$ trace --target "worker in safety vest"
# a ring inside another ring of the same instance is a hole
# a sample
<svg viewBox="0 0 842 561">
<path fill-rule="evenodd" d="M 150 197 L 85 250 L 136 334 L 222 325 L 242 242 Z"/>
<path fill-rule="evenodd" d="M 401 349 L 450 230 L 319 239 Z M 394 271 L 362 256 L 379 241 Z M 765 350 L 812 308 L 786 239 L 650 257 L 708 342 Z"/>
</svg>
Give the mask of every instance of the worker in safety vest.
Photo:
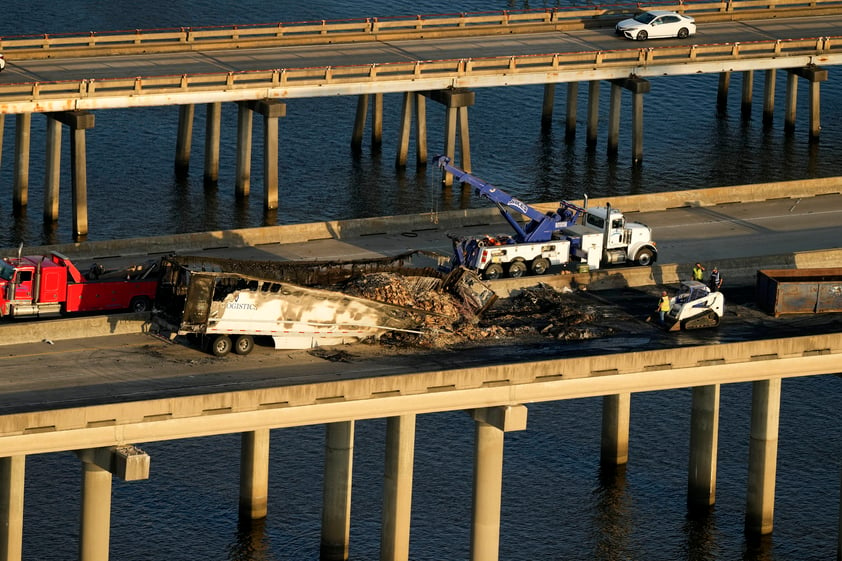
<svg viewBox="0 0 842 561">
<path fill-rule="evenodd" d="M 670 307 L 670 301 L 666 291 L 662 291 L 662 294 L 659 300 L 658 305 L 656 309 L 659 315 L 659 324 L 664 326 L 665 320 L 665 314 L 669 311 Z"/>
<path fill-rule="evenodd" d="M 719 291 L 722 285 L 723 281 L 722 277 L 718 269 L 715 265 L 710 276 L 709 283 L 709 287 L 712 292 L 716 292 Z"/>
<path fill-rule="evenodd" d="M 701 282 L 703 281 L 704 273 L 706 270 L 704 266 L 697 262 L 693 268 L 692 275 L 693 273 L 693 280 Z"/>
</svg>

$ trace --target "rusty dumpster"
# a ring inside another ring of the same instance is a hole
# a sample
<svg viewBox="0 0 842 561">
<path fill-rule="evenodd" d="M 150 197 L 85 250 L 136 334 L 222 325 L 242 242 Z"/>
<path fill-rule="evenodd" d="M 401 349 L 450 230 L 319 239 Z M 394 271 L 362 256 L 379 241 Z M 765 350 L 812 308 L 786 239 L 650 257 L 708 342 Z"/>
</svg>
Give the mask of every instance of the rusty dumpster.
<svg viewBox="0 0 842 561">
<path fill-rule="evenodd" d="M 760 308 L 776 317 L 785 314 L 823 313 L 832 312 L 842 312 L 842 268 L 817 268 L 813 269 L 776 269 L 758 270 L 755 291 L 757 304 Z"/>
</svg>

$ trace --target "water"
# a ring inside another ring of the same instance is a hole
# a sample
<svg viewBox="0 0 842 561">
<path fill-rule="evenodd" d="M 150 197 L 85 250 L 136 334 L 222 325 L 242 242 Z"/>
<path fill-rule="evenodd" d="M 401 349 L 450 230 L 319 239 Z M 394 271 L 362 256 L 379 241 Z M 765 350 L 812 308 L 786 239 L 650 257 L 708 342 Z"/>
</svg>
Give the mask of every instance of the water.
<svg viewBox="0 0 842 561">
<path fill-rule="evenodd" d="M 224 104 L 219 185 L 206 190 L 202 177 L 204 126 L 204 108 L 196 112 L 190 177 L 181 182 L 174 175 L 177 109 L 172 107 L 96 111 L 96 127 L 87 133 L 90 240 L 435 211 L 489 204 L 475 197 L 463 198 L 457 190 L 443 193 L 430 166 L 417 169 L 413 160 L 403 173 L 394 168 L 401 94 L 387 94 L 384 99 L 384 138 L 381 152 L 372 151 L 366 130 L 362 156 L 354 160 L 349 146 L 357 98 L 348 97 L 289 100 L 280 131 L 280 210 L 266 217 L 262 207 L 262 142 L 259 121 L 256 125 L 251 198 L 243 204 L 234 199 L 236 111 L 234 104 Z M 525 200 L 534 202 L 591 196 L 619 195 L 842 175 L 842 89 L 835 79 L 822 84 L 822 130 L 819 144 L 808 143 L 806 84 L 801 84 L 795 135 L 783 134 L 785 73 L 778 72 L 775 122 L 769 128 L 761 124 L 763 72 L 755 78 L 753 116 L 747 121 L 740 114 L 741 76 L 733 75 L 727 114 L 716 114 L 717 75 L 652 79 L 652 91 L 645 96 L 644 156 L 642 166 L 632 166 L 630 152 L 630 106 L 628 96 L 623 101 L 619 155 L 613 160 L 606 157 L 608 86 L 602 88 L 599 145 L 590 152 L 585 145 L 587 86 L 580 87 L 578 135 L 571 145 L 564 142 L 565 87 L 557 87 L 553 129 L 542 135 L 540 124 L 543 87 L 480 88 L 470 118 L 473 170 L 480 177 Z M 72 9 L 55 2 L 11 2 L 0 26 L 0 36 L 96 30 L 122 30 L 376 16 L 545 7 L 556 5 L 469 1 L 458 5 L 435 1 L 390 5 L 385 2 L 289 3 L 252 0 L 235 4 L 193 0 L 144 4 L 75 2 Z M 59 223 L 54 229 L 42 226 L 45 117 L 33 116 L 29 203 L 25 217 L 14 217 L 11 209 L 14 153 L 14 120 L 7 117 L 0 182 L 0 247 L 72 242 L 69 142 L 65 133 Z M 430 156 L 443 150 L 443 109 L 432 102 L 428 108 Z"/>
<path fill-rule="evenodd" d="M 528 430 L 506 435 L 500 557 L 507 560 L 824 561 L 836 557 L 841 448 L 838 427 L 839 378 L 827 376 L 784 381 L 773 536 L 758 543 L 747 541 L 743 532 L 747 472 L 750 384 L 722 387 L 716 507 L 705 517 L 687 518 L 686 501 L 690 392 L 685 390 L 635 395 L 632 400 L 630 463 L 622 474 L 599 472 L 600 399 L 529 405 Z M 822 84 L 822 141 L 807 144 L 806 95 L 800 94 L 796 136 L 783 135 L 783 79 L 779 76 L 776 120 L 770 129 L 760 125 L 762 78 L 756 80 L 754 116 L 747 122 L 739 114 L 740 80 L 734 76 L 727 115 L 715 113 L 716 76 L 654 79 L 645 104 L 644 162 L 638 168 L 630 164 L 629 134 L 622 134 L 619 156 L 613 163 L 605 155 L 605 123 L 601 121 L 600 146 L 591 154 L 584 147 L 584 94 L 580 101 L 579 132 L 573 145 L 563 143 L 564 88 L 558 88 L 554 127 L 549 135 L 540 134 L 541 87 L 482 89 L 471 114 L 473 169 L 479 176 L 528 201 L 649 192 L 842 175 L 842 94 L 834 80 Z M 114 482 L 111 559 L 123 561 L 185 560 L 294 561 L 318 559 L 324 427 L 305 427 L 272 432 L 269 517 L 258 527 L 240 527 L 237 518 L 239 439 L 236 435 L 173 442 L 137 443 L 152 456 L 151 479 L 139 483 Z M 91 240 L 263 225 L 260 166 L 253 168 L 251 200 L 239 206 L 233 197 L 235 111 L 226 106 L 220 180 L 217 189 L 205 190 L 201 179 L 202 111 L 197 111 L 191 177 L 179 183 L 173 173 L 177 111 L 171 108 L 97 112 L 95 129 L 87 133 Z M 351 159 L 349 143 L 356 99 L 291 100 L 281 126 L 281 208 L 272 223 L 302 222 L 460 208 L 459 193 L 441 194 L 430 170 L 395 172 L 393 165 L 400 97 L 386 95 L 383 152 L 375 155 L 366 143 L 360 160 Z M 199 0 L 131 2 L 19 0 L 5 4 L 0 35 L 207 25 L 544 7 L 556 5 L 466 1 L 458 5 L 432 0 L 298 3 L 251 0 L 232 3 Z M 473 422 L 464 412 L 420 416 L 418 422 L 411 551 L 412 560 L 468 559 Z M 72 453 L 28 457 L 24 557 L 40 561 L 73 559 L 77 556 L 80 467 Z M 59 228 L 45 231 L 41 224 L 43 119 L 34 117 L 29 210 L 19 221 L 11 215 L 13 124 L 7 119 L 0 183 L 0 246 L 70 241 L 69 170 L 64 170 Z M 357 422 L 351 534 L 351 560 L 378 560 L 385 421 Z M 443 115 L 429 109 L 430 153 L 434 153 Z M 262 154 L 257 133 L 255 154 Z"/>
</svg>

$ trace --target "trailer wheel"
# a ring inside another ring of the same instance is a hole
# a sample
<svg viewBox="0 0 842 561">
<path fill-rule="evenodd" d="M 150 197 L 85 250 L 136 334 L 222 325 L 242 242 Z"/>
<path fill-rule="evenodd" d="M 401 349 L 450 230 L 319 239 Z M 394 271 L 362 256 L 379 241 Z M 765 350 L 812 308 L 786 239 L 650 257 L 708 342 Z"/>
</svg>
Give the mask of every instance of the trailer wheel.
<svg viewBox="0 0 842 561">
<path fill-rule="evenodd" d="M 654 253 L 649 249 L 642 249 L 638 254 L 636 259 L 637 264 L 641 266 L 650 266 L 654 261 Z"/>
<path fill-rule="evenodd" d="M 232 349 L 232 343 L 230 338 L 226 335 L 219 335 L 213 339 L 210 346 L 210 350 L 213 355 L 219 357 L 225 357 Z"/>
<path fill-rule="evenodd" d="M 531 269 L 533 274 L 537 275 L 541 275 L 546 273 L 550 266 L 549 260 L 545 258 L 537 258 L 532 262 Z"/>
<path fill-rule="evenodd" d="M 514 261 L 509 265 L 508 269 L 508 273 L 510 277 L 515 278 L 520 278 L 525 274 L 527 269 L 525 263 L 522 261 Z"/>
<path fill-rule="evenodd" d="M 240 335 L 235 339 L 234 344 L 234 353 L 241 355 L 247 355 L 252 351 L 254 346 L 254 342 L 252 337 L 248 335 Z"/>
<path fill-rule="evenodd" d="M 503 273 L 503 269 L 501 265 L 497 263 L 493 263 L 486 268 L 483 274 L 484 278 L 488 280 L 492 280 L 497 279 L 501 277 Z"/>
<path fill-rule="evenodd" d="M 139 313 L 149 311 L 151 308 L 151 303 L 149 298 L 144 296 L 140 296 L 138 297 L 134 297 L 130 302 L 130 309 L 132 312 Z"/>
</svg>

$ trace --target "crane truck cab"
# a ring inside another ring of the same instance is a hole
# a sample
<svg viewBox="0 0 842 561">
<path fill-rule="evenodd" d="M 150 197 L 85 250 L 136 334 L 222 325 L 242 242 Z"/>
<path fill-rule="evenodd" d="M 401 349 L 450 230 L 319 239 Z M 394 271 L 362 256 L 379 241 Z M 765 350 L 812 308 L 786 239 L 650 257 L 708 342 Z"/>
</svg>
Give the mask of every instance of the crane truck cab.
<svg viewBox="0 0 842 561">
<path fill-rule="evenodd" d="M 652 238 L 651 228 L 641 223 L 627 221 L 620 211 L 607 204 L 603 207 L 586 207 L 578 225 L 571 226 L 564 229 L 565 234 L 571 242 L 571 253 L 593 269 L 610 264 L 635 263 L 642 266 L 651 266 L 657 258 L 657 247 Z"/>
</svg>

